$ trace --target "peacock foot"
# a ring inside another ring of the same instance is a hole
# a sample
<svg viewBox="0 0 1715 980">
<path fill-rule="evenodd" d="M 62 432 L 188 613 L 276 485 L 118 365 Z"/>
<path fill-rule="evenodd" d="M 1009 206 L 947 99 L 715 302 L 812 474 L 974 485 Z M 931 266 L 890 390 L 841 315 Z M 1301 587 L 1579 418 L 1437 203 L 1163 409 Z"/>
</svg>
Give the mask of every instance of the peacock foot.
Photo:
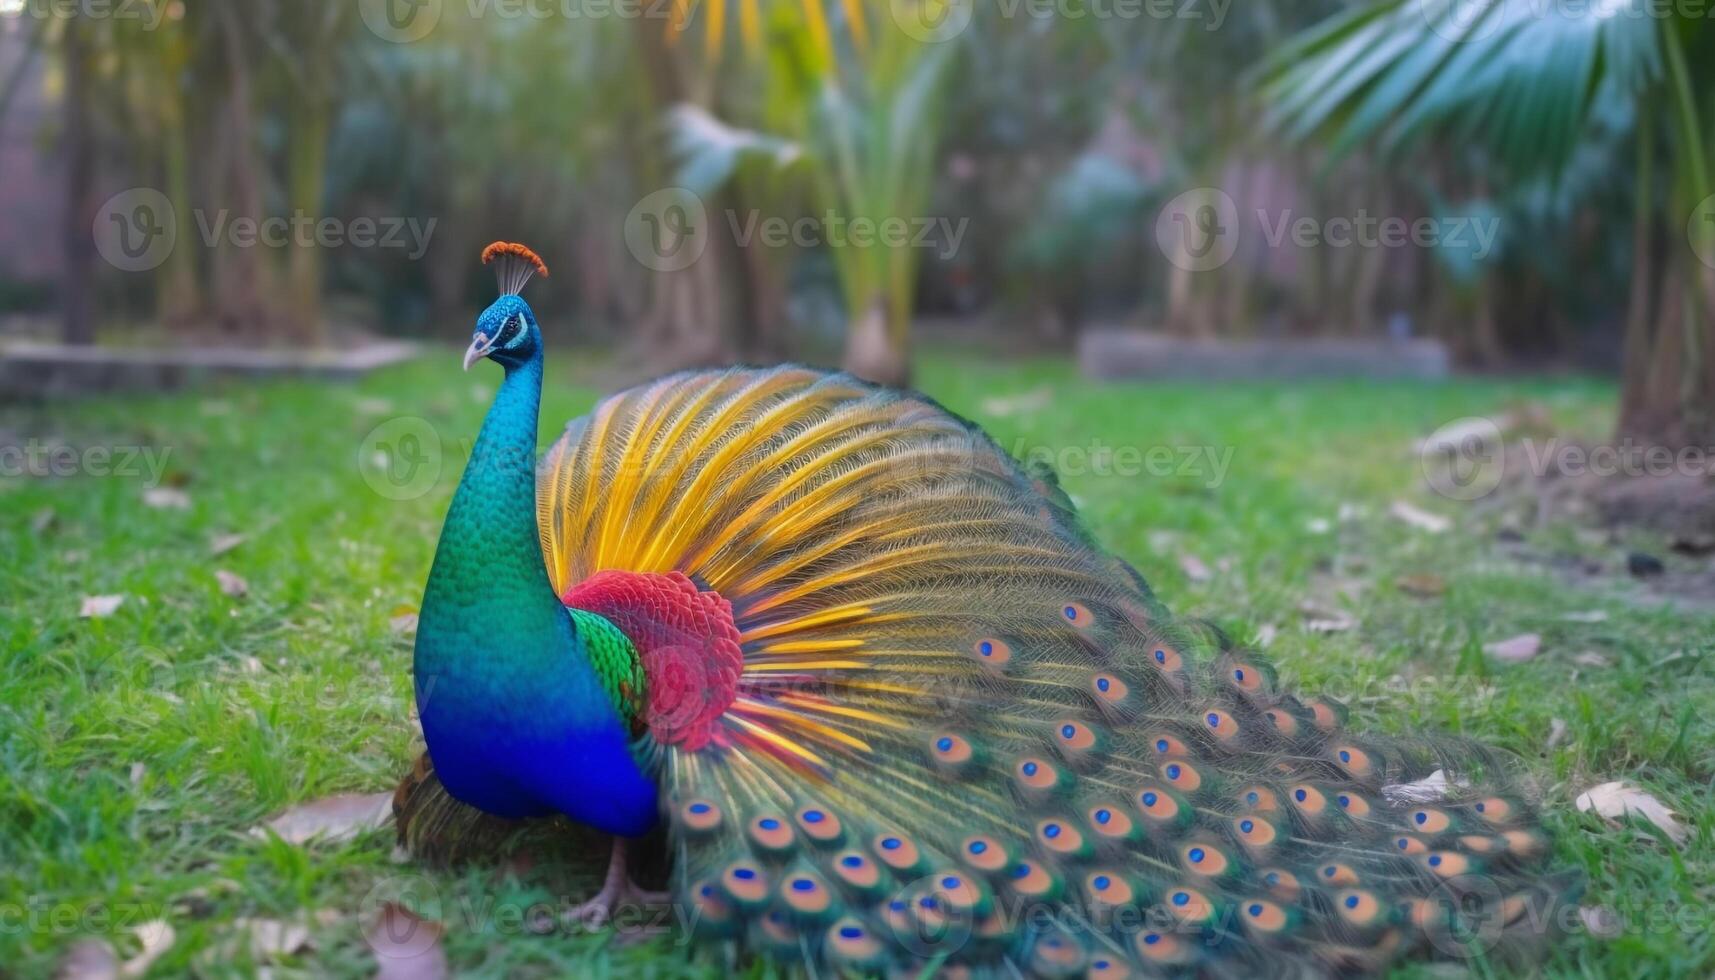
<svg viewBox="0 0 1715 980">
<path fill-rule="evenodd" d="M 613 920 L 618 910 L 634 911 L 649 906 L 661 906 L 669 903 L 671 896 L 669 892 L 646 890 L 636 885 L 627 874 L 627 849 L 630 843 L 624 838 L 615 837 L 609 863 L 602 887 L 595 896 L 566 910 L 562 918 L 568 925 L 577 924 L 593 929 L 603 927 Z"/>
</svg>

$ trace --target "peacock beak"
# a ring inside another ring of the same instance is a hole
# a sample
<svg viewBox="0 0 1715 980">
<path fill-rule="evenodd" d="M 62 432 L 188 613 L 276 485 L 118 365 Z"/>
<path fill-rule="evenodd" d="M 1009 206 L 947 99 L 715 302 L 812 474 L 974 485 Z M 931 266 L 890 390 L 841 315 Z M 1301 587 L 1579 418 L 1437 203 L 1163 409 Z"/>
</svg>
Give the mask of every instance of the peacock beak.
<svg viewBox="0 0 1715 980">
<path fill-rule="evenodd" d="M 482 333 L 477 333 L 463 357 L 463 368 L 467 371 L 476 362 L 492 351 L 494 344 Z"/>
</svg>

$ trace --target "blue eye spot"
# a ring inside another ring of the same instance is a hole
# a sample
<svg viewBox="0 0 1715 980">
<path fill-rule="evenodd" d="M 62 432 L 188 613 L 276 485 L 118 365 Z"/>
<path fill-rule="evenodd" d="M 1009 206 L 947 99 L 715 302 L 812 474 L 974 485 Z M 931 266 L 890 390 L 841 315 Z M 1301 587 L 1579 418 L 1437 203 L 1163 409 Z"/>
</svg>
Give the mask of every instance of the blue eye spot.
<svg viewBox="0 0 1715 980">
<path fill-rule="evenodd" d="M 1031 869 L 1029 865 L 1021 863 L 1014 868 L 1012 874 L 1014 878 L 1021 879 L 1030 875 Z"/>
<path fill-rule="evenodd" d="M 1338 804 L 1343 808 L 1349 808 L 1350 804 L 1350 799 L 1346 794 L 1342 794 L 1337 797 Z"/>
<path fill-rule="evenodd" d="M 1243 683 L 1245 675 L 1243 669 L 1234 669 L 1234 679 Z"/>
<path fill-rule="evenodd" d="M 1165 664 L 1166 658 L 1165 650 L 1156 650 L 1154 653 L 1154 658 L 1158 663 Z"/>
<path fill-rule="evenodd" d="M 703 814 L 708 812 L 712 809 L 708 803 L 698 802 L 690 805 L 688 809 L 691 814 Z"/>
<path fill-rule="evenodd" d="M 1060 948 L 1063 944 L 1061 938 L 1057 937 L 1050 937 L 1044 941 L 1044 945 L 1049 948 L 1056 949 Z"/>
<path fill-rule="evenodd" d="M 1255 804 L 1260 801 L 1260 797 L 1258 793 L 1254 791 L 1247 792 L 1246 798 L 1248 803 Z"/>
<path fill-rule="evenodd" d="M 1075 725 L 1070 723 L 1063 726 L 1061 730 L 1061 734 L 1064 739 L 1071 739 L 1076 735 L 1077 729 Z"/>
<path fill-rule="evenodd" d="M 1220 724 L 1220 716 L 1215 713 L 1209 713 L 1206 717 L 1208 725 L 1212 728 L 1219 728 Z"/>
<path fill-rule="evenodd" d="M 863 928 L 855 926 L 845 926 L 840 929 L 839 934 L 843 939 L 853 940 L 861 938 L 864 934 Z"/>
<path fill-rule="evenodd" d="M 707 897 L 713 895 L 713 887 L 705 884 L 700 888 L 699 893 L 702 897 Z"/>
<path fill-rule="evenodd" d="M 1345 750 L 1340 750 L 1339 754 L 1339 758 L 1342 763 L 1349 763 L 1351 760 L 1351 755 L 1349 751 Z"/>
<path fill-rule="evenodd" d="M 993 655 L 994 649 L 993 642 L 985 640 L 980 645 L 979 650 L 982 656 L 988 657 Z"/>
<path fill-rule="evenodd" d="M 815 890 L 815 882 L 807 878 L 798 878 L 793 880 L 792 887 L 795 891 L 805 892 Z"/>
<path fill-rule="evenodd" d="M 1175 906 L 1184 906 L 1189 903 L 1190 897 L 1186 892 L 1181 891 L 1175 893 L 1172 897 L 1172 901 Z"/>
<path fill-rule="evenodd" d="M 1254 830 L 1254 823 L 1249 819 L 1241 821 L 1240 826 L 1241 832 L 1248 834 Z"/>
<path fill-rule="evenodd" d="M 1475 810 L 1480 813 L 1484 812 L 1486 808 L 1485 803 L 1479 801 L 1475 806 Z"/>
<path fill-rule="evenodd" d="M 1169 742 L 1165 739 L 1158 739 L 1156 743 L 1156 748 L 1159 753 L 1166 753 L 1169 748 Z"/>
<path fill-rule="evenodd" d="M 1167 767 L 1166 772 L 1167 777 L 1172 780 L 1176 780 L 1180 778 L 1181 772 L 1181 766 L 1174 764 Z"/>
<path fill-rule="evenodd" d="M 1099 824 L 1105 825 L 1109 823 L 1111 819 L 1111 814 L 1109 810 L 1105 809 L 1099 809 L 1094 814 L 1096 822 Z"/>
<path fill-rule="evenodd" d="M 943 736 L 936 743 L 937 750 L 944 753 L 950 751 L 954 744 L 952 738 Z"/>
<path fill-rule="evenodd" d="M 1263 911 L 1263 907 L 1261 904 L 1253 903 L 1249 908 L 1249 914 L 1253 917 L 1258 917 L 1262 915 Z"/>
<path fill-rule="evenodd" d="M 897 850 L 902 846 L 902 842 L 898 838 L 890 837 L 885 839 L 880 843 L 884 850 Z"/>
<path fill-rule="evenodd" d="M 937 899 L 933 896 L 925 896 L 918 901 L 921 908 L 928 909 L 935 909 L 938 905 Z"/>
<path fill-rule="evenodd" d="M 971 854 L 981 854 L 986 852 L 988 846 L 986 842 L 979 840 L 970 843 L 968 849 Z"/>
<path fill-rule="evenodd" d="M 777 819 L 771 818 L 764 818 L 758 821 L 759 828 L 770 831 L 779 829 L 780 823 Z"/>
<path fill-rule="evenodd" d="M 1038 770 L 1038 764 L 1034 762 L 1027 762 L 1021 767 L 1021 771 L 1027 776 L 1034 776 Z"/>
<path fill-rule="evenodd" d="M 853 869 L 862 867 L 864 863 L 864 859 L 860 856 L 856 855 L 848 855 L 843 858 L 841 863 L 844 867 Z"/>
<path fill-rule="evenodd" d="M 1144 944 L 1152 946 L 1160 942 L 1160 935 L 1155 933 L 1150 933 L 1144 936 Z"/>
<path fill-rule="evenodd" d="M 1146 807 L 1154 807 L 1158 798 L 1154 792 L 1145 792 L 1140 799 Z"/>
<path fill-rule="evenodd" d="M 1044 836 L 1050 839 L 1056 838 L 1061 834 L 1061 829 L 1058 824 L 1049 823 L 1043 829 Z"/>
<path fill-rule="evenodd" d="M 825 819 L 825 815 L 819 810 L 808 810 L 803 815 L 803 820 L 808 823 L 820 823 Z"/>
<path fill-rule="evenodd" d="M 753 869 L 747 868 L 738 868 L 733 871 L 733 876 L 739 880 L 751 880 L 756 877 L 756 873 Z"/>
<path fill-rule="evenodd" d="M 1092 963 L 1093 968 L 1099 971 L 1104 971 L 1110 968 L 1110 962 L 1106 960 L 1097 960 Z"/>
<path fill-rule="evenodd" d="M 1192 848 L 1187 855 L 1188 859 L 1193 863 L 1201 863 L 1205 856 L 1205 852 L 1200 848 Z"/>
<path fill-rule="evenodd" d="M 1438 867 L 1442 864 L 1442 859 L 1440 855 L 1431 855 L 1428 859 L 1429 866 L 1434 867 Z"/>
<path fill-rule="evenodd" d="M 1106 875 L 1097 875 L 1092 881 L 1093 887 L 1098 891 L 1105 891 L 1110 887 L 1111 881 Z"/>
<path fill-rule="evenodd" d="M 1426 823 L 1428 819 L 1428 813 L 1419 810 L 1414 816 L 1414 820 L 1418 825 L 1422 825 Z"/>
<path fill-rule="evenodd" d="M 1345 900 L 1345 906 L 1349 909 L 1356 909 L 1360 903 L 1359 897 L 1355 895 L 1350 895 Z"/>
<path fill-rule="evenodd" d="M 1308 795 L 1306 790 L 1302 788 L 1295 790 L 1294 796 L 1297 801 L 1304 802 L 1307 800 Z"/>
<path fill-rule="evenodd" d="M 943 888 L 950 889 L 955 889 L 961 887 L 961 882 L 959 878 L 953 876 L 949 876 L 942 879 L 941 884 Z"/>
<path fill-rule="evenodd" d="M 1070 621 L 1076 621 L 1078 614 L 1077 608 L 1069 605 L 1064 608 L 1063 612 L 1066 618 Z"/>
<path fill-rule="evenodd" d="M 1264 877 L 1268 884 L 1275 885 L 1279 883 L 1280 879 L 1278 872 L 1270 872 Z"/>
<path fill-rule="evenodd" d="M 1111 686 L 1111 684 L 1108 678 L 1097 678 L 1096 685 L 1097 689 L 1104 693 L 1108 692 Z"/>
<path fill-rule="evenodd" d="M 1325 877 L 1332 878 L 1337 874 L 1338 870 L 1336 866 L 1330 865 L 1324 869 L 1324 873 Z"/>
<path fill-rule="evenodd" d="M 1397 843 L 1399 848 L 1402 850 L 1407 849 L 1409 845 L 1409 840 L 1405 838 L 1400 838 Z"/>
</svg>

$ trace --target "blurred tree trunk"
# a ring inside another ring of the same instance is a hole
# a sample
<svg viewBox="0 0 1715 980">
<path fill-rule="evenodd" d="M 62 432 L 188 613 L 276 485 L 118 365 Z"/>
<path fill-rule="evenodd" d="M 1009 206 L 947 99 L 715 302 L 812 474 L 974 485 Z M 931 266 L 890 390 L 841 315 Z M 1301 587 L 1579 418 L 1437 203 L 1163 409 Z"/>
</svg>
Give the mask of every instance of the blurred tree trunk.
<svg viewBox="0 0 1715 980">
<path fill-rule="evenodd" d="M 301 214 L 314 223 L 321 212 L 326 185 L 326 170 L 332 111 L 330 100 L 319 93 L 300 93 L 289 113 L 290 144 L 287 177 L 289 217 L 295 221 Z M 327 338 L 322 312 L 323 256 L 319 241 L 298 241 L 295 236 L 289 247 L 288 279 L 293 333 L 297 339 L 312 346 L 320 346 Z"/>
<path fill-rule="evenodd" d="M 197 271 L 197 258 L 201 250 L 192 246 L 187 237 L 194 230 L 186 224 L 193 221 L 190 135 L 186 126 L 182 104 L 177 101 L 176 95 L 166 100 L 167 107 L 163 115 L 163 155 L 168 197 L 179 216 L 181 243 L 169 253 L 164 266 L 157 301 L 157 317 L 167 329 L 182 329 L 196 320 L 202 311 Z"/>
<path fill-rule="evenodd" d="M 96 337 L 92 299 L 94 284 L 94 242 L 92 232 L 95 208 L 94 195 L 95 171 L 90 108 L 90 54 L 86 26 L 79 17 L 66 18 L 62 47 L 65 82 L 63 98 L 63 151 L 65 167 L 65 216 L 61 227 L 64 267 L 62 283 L 62 336 L 68 344 L 91 344 Z"/>
<path fill-rule="evenodd" d="M 703 256 L 683 270 L 652 272 L 647 278 L 649 294 L 647 309 L 637 332 L 641 354 L 651 369 L 659 372 L 729 360 L 720 276 L 716 273 L 725 251 L 720 246 L 718 208 L 709 209 L 708 246 Z M 659 20 L 639 17 L 635 22 L 634 35 L 657 111 L 692 99 L 682 68 Z M 652 133 L 637 142 L 645 193 L 667 186 L 659 136 Z"/>
<path fill-rule="evenodd" d="M 249 60 L 236 6 L 230 2 L 217 5 L 228 90 L 225 109 L 228 125 L 215 127 L 219 148 L 221 194 L 217 196 L 224 213 L 209 218 L 209 231 L 214 232 L 213 299 L 216 321 L 224 333 L 236 340 L 259 340 L 267 335 L 270 320 L 265 303 L 266 267 L 257 242 L 241 247 L 233 241 L 233 223 L 245 220 L 259 222 L 262 217 L 261 189 L 252 111 Z"/>
<path fill-rule="evenodd" d="M 848 324 L 846 346 L 842 364 L 845 370 L 865 380 L 894 387 L 908 387 L 911 379 L 908 331 L 902 331 L 889 322 L 889 304 L 886 296 L 878 297 Z"/>
</svg>

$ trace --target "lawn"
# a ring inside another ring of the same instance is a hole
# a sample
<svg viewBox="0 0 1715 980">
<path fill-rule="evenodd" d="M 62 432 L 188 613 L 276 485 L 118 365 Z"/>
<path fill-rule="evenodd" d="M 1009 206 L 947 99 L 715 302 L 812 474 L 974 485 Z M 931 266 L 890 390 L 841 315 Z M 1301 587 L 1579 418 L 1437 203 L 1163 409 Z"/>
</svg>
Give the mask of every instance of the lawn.
<svg viewBox="0 0 1715 980">
<path fill-rule="evenodd" d="M 175 935 L 150 974 L 255 972 L 257 920 L 306 929 L 298 952 L 269 957 L 274 975 L 370 975 L 375 964 L 361 927 L 377 896 L 412 890 L 446 926 L 445 953 L 458 972 L 480 975 L 716 976 L 667 940 L 619 945 L 603 934 L 536 935 L 507 911 L 578 898 L 588 883 L 559 860 L 516 860 L 439 871 L 402 862 L 386 830 L 338 844 L 293 845 L 250 833 L 274 813 L 334 793 L 390 790 L 421 746 L 412 716 L 408 615 L 418 602 L 443 514 L 497 378 L 490 364 L 462 375 L 451 349 L 346 388 L 306 382 L 236 384 L 169 396 L 101 399 L 44 410 L 0 411 L 0 446 L 59 446 L 74 475 L 19 474 L 14 452 L 0 484 L 0 974 L 46 976 L 75 939 L 96 934 L 135 954 L 126 926 L 165 918 Z M 1441 499 L 1425 488 L 1412 441 L 1447 421 L 1533 402 L 1569 433 L 1600 439 L 1614 407 L 1611 387 L 1579 380 L 1217 387 L 1091 385 L 1060 361 L 976 362 L 939 353 L 925 359 L 919 385 L 951 408 L 983 422 L 1007 449 L 1051 457 L 1100 541 L 1131 559 L 1177 612 L 1212 618 L 1242 637 L 1265 637 L 1287 684 L 1344 694 L 1359 726 L 1397 733 L 1445 729 L 1517 752 L 1546 806 L 1561 865 L 1586 873 L 1585 904 L 1613 909 L 1611 936 L 1580 931 L 1551 945 L 1551 975 L 1706 975 L 1715 970 L 1715 845 L 1709 823 L 1715 775 L 1715 612 L 1688 602 L 1666 603 L 1626 572 L 1626 551 L 1639 548 L 1690 565 L 1650 536 L 1552 524 L 1500 535 L 1504 512 Z M 1640 824 L 1614 828 L 1571 807 L 1584 788 L 1623 777 L 1644 786 L 1694 823 L 1690 839 L 1678 848 Z M 592 404 L 596 367 L 566 356 L 551 363 L 543 437 Z M 1541 653 L 1522 663 L 1497 663 L 1482 647 L 1527 631 L 1542 636 Z M 1434 534 L 1388 514 L 1397 499 L 1453 519 L 1452 530 Z M 124 596 L 111 616 L 80 617 L 87 596 Z M 1312 621 L 1346 620 L 1349 628 L 1313 633 Z"/>
</svg>

